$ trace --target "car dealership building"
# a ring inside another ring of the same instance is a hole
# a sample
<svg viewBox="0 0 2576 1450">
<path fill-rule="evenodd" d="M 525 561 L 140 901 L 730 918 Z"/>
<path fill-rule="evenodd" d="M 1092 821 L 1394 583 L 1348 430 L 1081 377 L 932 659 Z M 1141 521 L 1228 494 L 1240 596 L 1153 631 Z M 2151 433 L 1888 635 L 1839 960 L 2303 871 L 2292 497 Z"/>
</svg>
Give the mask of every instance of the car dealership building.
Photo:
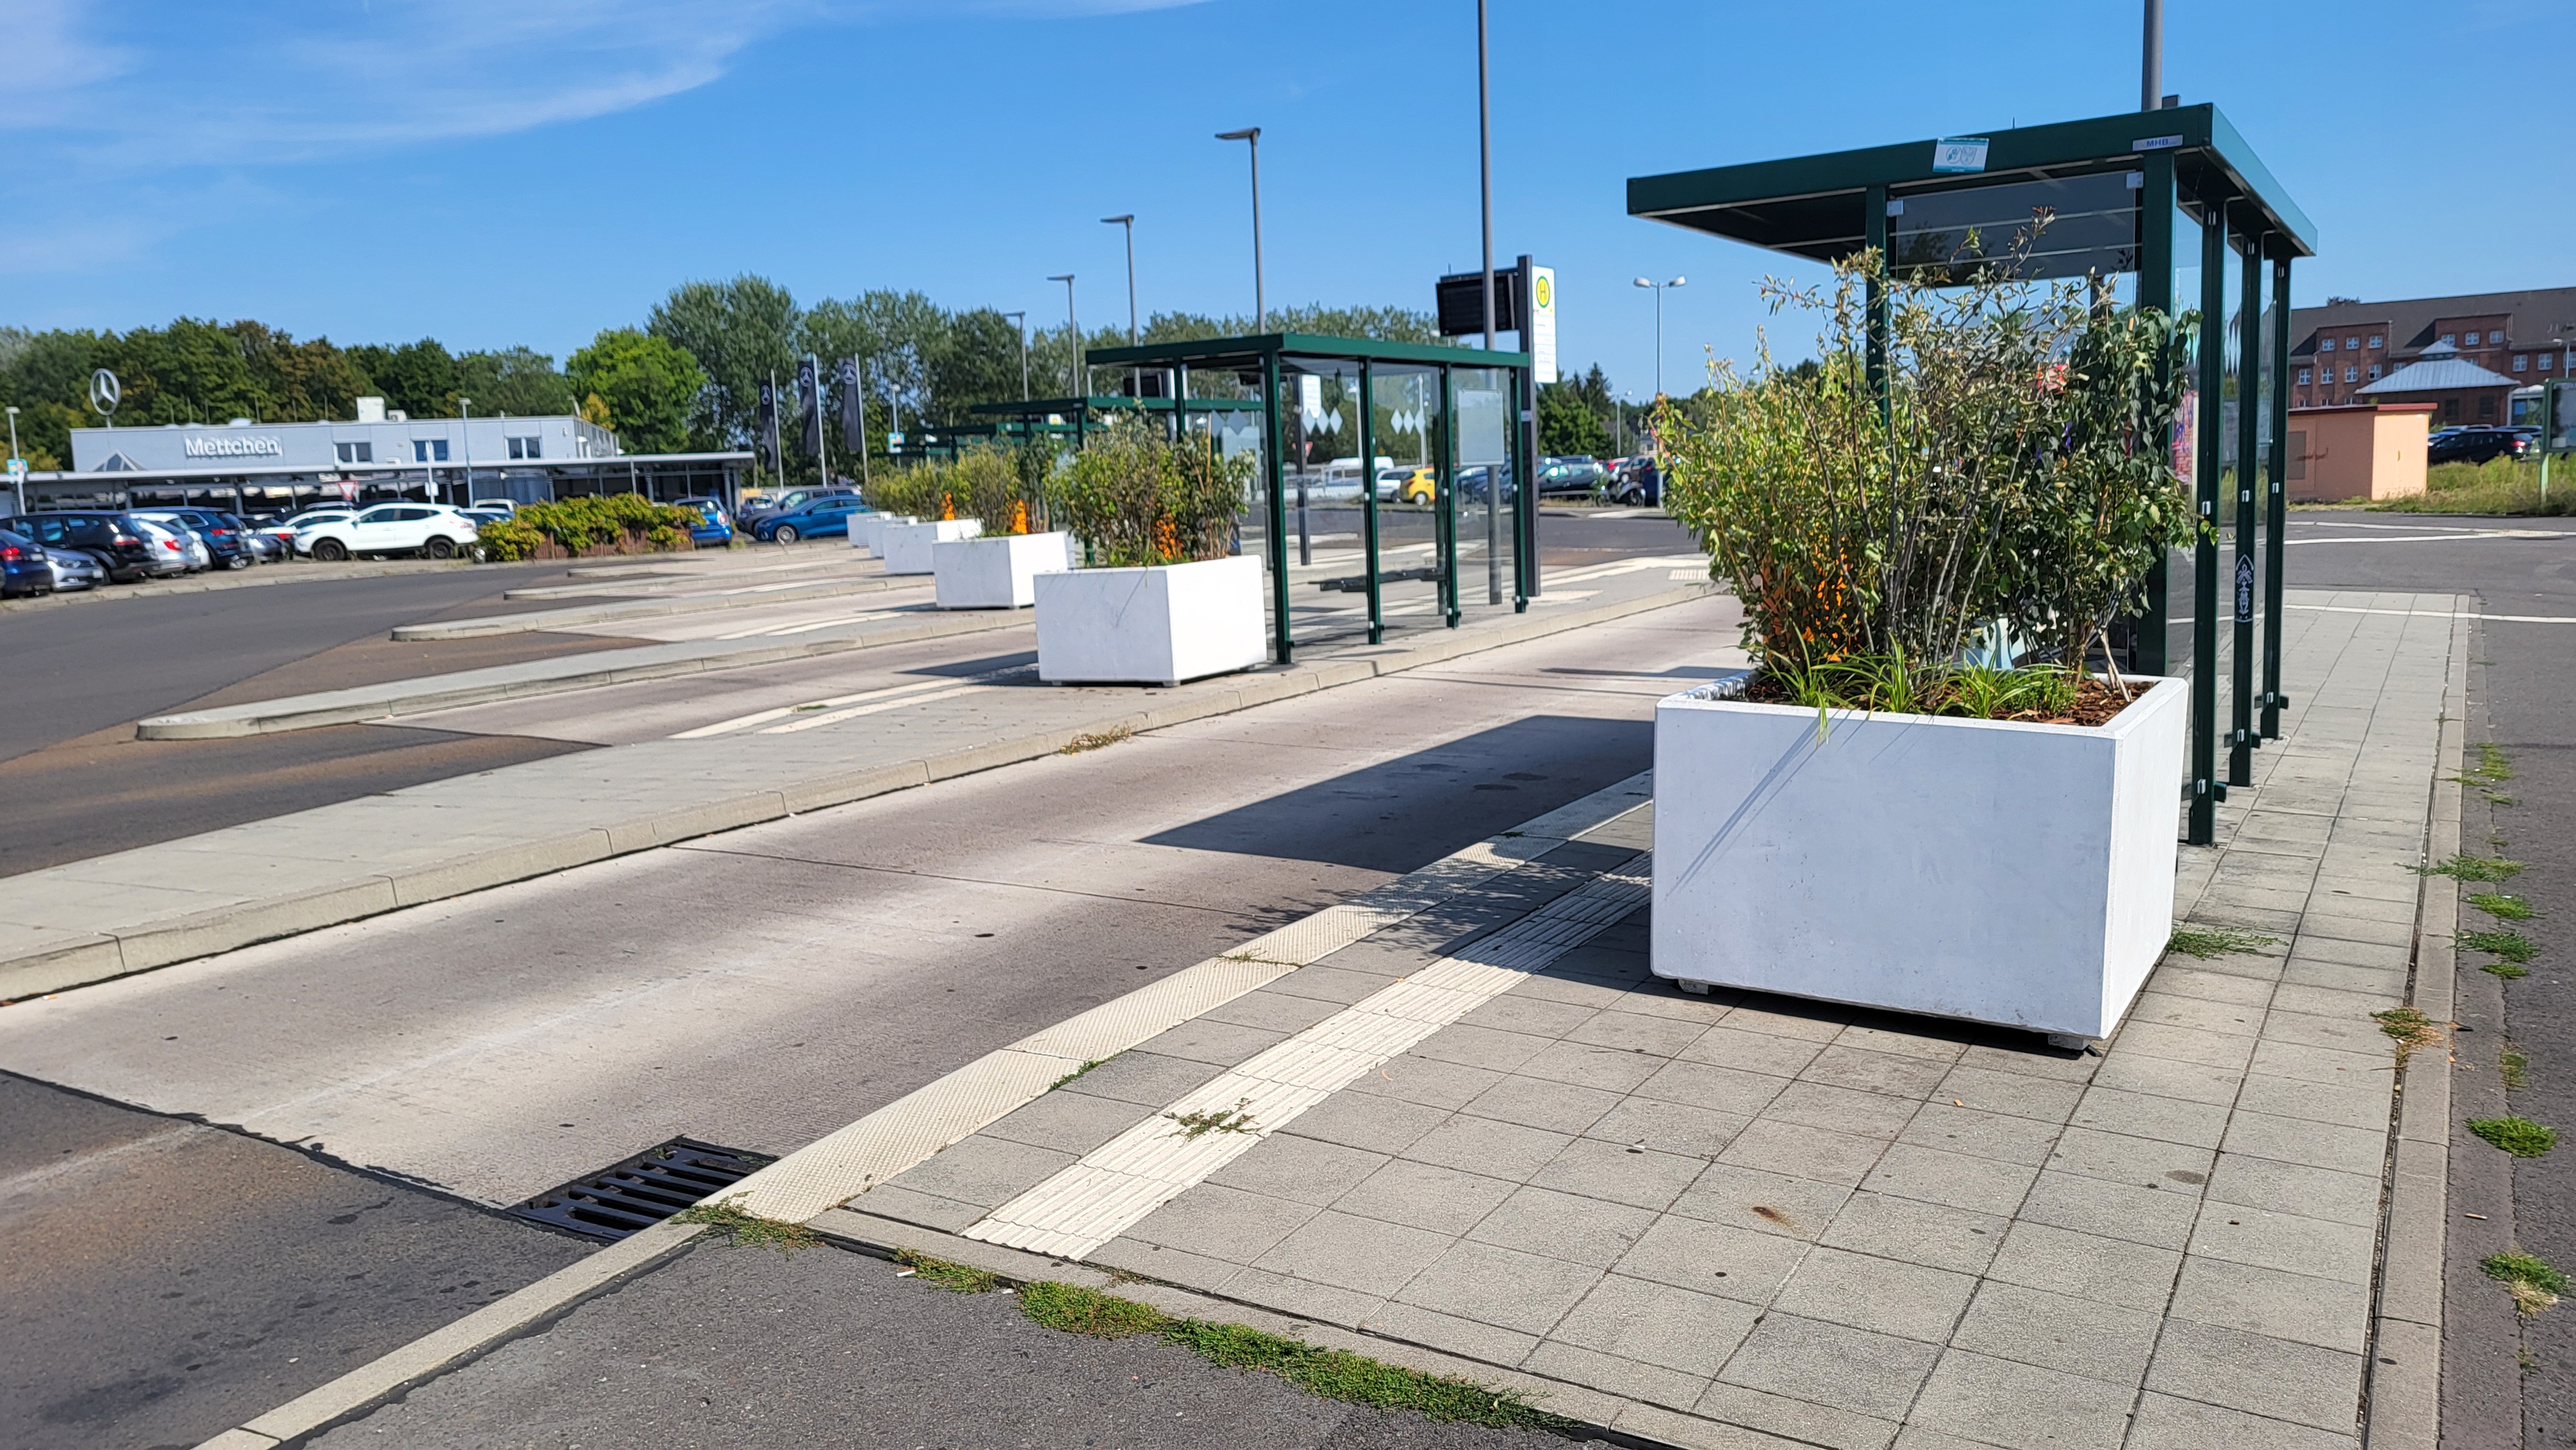
<svg viewBox="0 0 2576 1450">
<path fill-rule="evenodd" d="M 522 503 L 593 494 L 633 492 L 664 500 L 695 496 L 734 502 L 749 452 L 625 454 L 614 432 L 573 416 L 411 419 L 367 397 L 354 421 L 265 424 L 239 419 L 220 425 L 114 426 L 71 430 L 73 469 L 27 475 L 26 503 L 29 509 L 203 507 L 238 513 L 284 513 L 333 499 L 360 502 L 405 498 L 460 504 L 477 499 L 506 499 Z"/>
</svg>

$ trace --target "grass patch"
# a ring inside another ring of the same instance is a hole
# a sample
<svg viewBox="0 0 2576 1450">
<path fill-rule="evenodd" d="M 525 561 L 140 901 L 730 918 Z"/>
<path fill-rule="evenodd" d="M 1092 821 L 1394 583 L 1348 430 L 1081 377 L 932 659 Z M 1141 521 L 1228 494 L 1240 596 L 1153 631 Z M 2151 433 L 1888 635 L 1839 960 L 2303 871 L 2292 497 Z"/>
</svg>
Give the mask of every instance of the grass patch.
<svg viewBox="0 0 2576 1450">
<path fill-rule="evenodd" d="M 1121 725 L 1105 731 L 1078 735 L 1060 749 L 1059 753 L 1068 755 L 1088 752 L 1108 747 L 1133 738 L 1137 732 L 1132 726 Z"/>
<path fill-rule="evenodd" d="M 2495 1147 L 2516 1157 L 2533 1158 L 2543 1156 L 2554 1148 L 2557 1138 L 2555 1130 L 2543 1124 L 2518 1116 L 2468 1120 L 2466 1125 L 2473 1134 Z"/>
<path fill-rule="evenodd" d="M 772 1248 L 784 1255 L 822 1244 L 821 1237 L 803 1225 L 748 1213 L 738 1205 L 738 1195 L 721 1201 L 698 1203 L 674 1215 L 674 1221 L 706 1225 L 716 1231 L 729 1245 L 739 1247 Z"/>
<path fill-rule="evenodd" d="M 2456 942 L 2465 949 L 2491 954 L 2513 963 L 2528 963 L 2536 956 L 2536 944 L 2519 932 L 2507 929 L 2460 932 Z"/>
<path fill-rule="evenodd" d="M 2416 868 L 2419 874 L 2447 876 L 2464 883 L 2499 883 L 2510 879 L 2524 869 L 2523 863 L 2499 857 L 2481 857 L 2462 854 L 2456 854 L 2447 860 L 2430 866 Z"/>
<path fill-rule="evenodd" d="M 2223 928 L 2178 927 L 2170 935 L 2165 953 L 2205 959 L 2234 954 L 2260 954 L 2258 948 L 2278 944 L 2278 939 L 2242 930 Z"/>
<path fill-rule="evenodd" d="M 2514 772 L 2502 750 L 2491 742 L 2480 742 L 2477 748 L 2480 756 L 2479 764 L 2471 768 L 2460 778 L 2464 783 L 2491 784 L 2514 778 Z"/>
<path fill-rule="evenodd" d="M 2415 1050 L 2438 1043 L 2442 1039 L 2439 1027 L 2418 1010 L 2410 1007 L 2400 1007 L 2371 1014 L 2383 1032 L 2395 1042 L 2398 1061 L 2402 1065 Z"/>
<path fill-rule="evenodd" d="M 2517 1251 L 2492 1255 L 2479 1264 L 2483 1273 L 2503 1284 L 2524 1317 L 2532 1316 L 2555 1304 L 2568 1285 L 2565 1276 L 2537 1256 Z"/>
<path fill-rule="evenodd" d="M 2466 898 L 2470 905 L 2501 920 L 2514 921 L 2532 920 L 2539 915 L 2523 897 L 2498 893 L 2473 893 Z"/>
<path fill-rule="evenodd" d="M 2506 981 L 2517 980 L 2530 975 L 2527 967 L 2508 961 L 2485 963 L 2479 969 Z"/>
<path fill-rule="evenodd" d="M 1086 1060 L 1075 1069 L 1057 1079 L 1049 1085 L 1047 1091 L 1051 1092 L 1076 1080 L 1101 1065 L 1104 1060 Z"/>
<path fill-rule="evenodd" d="M 2499 1070 L 2503 1081 L 2509 1089 L 2521 1089 L 2529 1086 L 2529 1059 L 2525 1053 L 2509 1045 L 2499 1050 Z"/>
<path fill-rule="evenodd" d="M 1385 1410 L 1409 1410 L 1436 1421 L 1502 1428 L 1553 1430 L 1571 1428 L 1574 1422 L 1544 1411 L 1512 1393 L 1493 1390 L 1456 1377 L 1434 1375 L 1248 1328 L 1168 1315 L 1147 1305 L 1079 1286 L 1033 1282 L 1021 1294 L 1022 1312 L 1043 1326 L 1105 1339 L 1147 1333 L 1225 1367 L 1269 1373 L 1318 1396 Z"/>
<path fill-rule="evenodd" d="M 1193 1141 L 1209 1132 L 1250 1133 L 1254 1131 L 1253 1118 L 1247 1111 L 1249 1099 L 1244 1096 L 1233 1108 L 1213 1111 L 1199 1110 L 1184 1114 L 1166 1113 L 1162 1115 L 1180 1125 L 1181 1131 L 1172 1136 L 1182 1136 Z"/>
<path fill-rule="evenodd" d="M 1002 1279 L 996 1274 L 967 1265 L 926 1255 L 910 1250 L 899 1250 L 894 1261 L 913 1272 L 914 1276 L 926 1283 L 954 1293 L 980 1294 L 1004 1287 Z"/>
<path fill-rule="evenodd" d="M 2553 487 L 2545 504 L 2540 496 L 2538 460 L 2499 458 L 2484 464 L 2448 463 L 2428 467 L 2426 492 L 2370 505 L 2368 511 L 2500 515 L 2562 515 L 2576 507 L 2566 482 L 2553 477 Z"/>
</svg>

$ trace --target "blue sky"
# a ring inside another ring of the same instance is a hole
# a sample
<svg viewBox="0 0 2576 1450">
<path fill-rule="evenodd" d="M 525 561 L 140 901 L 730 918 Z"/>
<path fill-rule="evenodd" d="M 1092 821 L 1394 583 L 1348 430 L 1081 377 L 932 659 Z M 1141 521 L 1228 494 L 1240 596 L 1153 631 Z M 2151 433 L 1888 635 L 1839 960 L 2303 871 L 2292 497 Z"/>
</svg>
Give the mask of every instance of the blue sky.
<svg viewBox="0 0 2576 1450">
<path fill-rule="evenodd" d="M 809 300 L 889 286 L 1061 320 L 1064 290 L 1045 276 L 1075 271 L 1086 324 L 1125 317 L 1120 233 L 1096 218 L 1134 211 L 1143 308 L 1250 310 L 1245 155 L 1212 132 L 1260 125 L 1269 298 L 1427 307 L 1432 277 L 1477 259 L 1473 0 L 1156 1 L 1152 0 L 230 0 L 224 4 L 0 0 L 8 79 L 0 124 L 0 323 L 128 328 L 184 315 L 257 319 L 346 343 L 436 336 L 460 349 L 525 343 L 561 356 L 602 328 L 634 322 L 675 282 L 760 271 Z M 1689 277 L 1666 301 L 1665 376 L 1679 386 L 1711 349 L 1743 357 L 1765 313 L 1752 288 L 1781 259 L 1624 216 L 1627 176 L 2128 110 L 2137 103 L 2138 0 L 1996 0 L 1965 10 L 1867 0 L 1805 4 L 1494 0 L 1496 244 L 1558 268 L 1563 360 L 1603 363 L 1622 392 L 1652 389 L 1652 302 L 1631 277 Z M 2319 227 L 2323 255 L 2298 269 L 2298 302 L 2576 284 L 2565 242 L 2576 203 L 2568 149 L 2534 140 L 2564 107 L 2523 57 L 2576 54 L 2576 5 L 2352 0 L 2332 6 L 2168 0 L 2166 90 L 2220 103 Z"/>
</svg>

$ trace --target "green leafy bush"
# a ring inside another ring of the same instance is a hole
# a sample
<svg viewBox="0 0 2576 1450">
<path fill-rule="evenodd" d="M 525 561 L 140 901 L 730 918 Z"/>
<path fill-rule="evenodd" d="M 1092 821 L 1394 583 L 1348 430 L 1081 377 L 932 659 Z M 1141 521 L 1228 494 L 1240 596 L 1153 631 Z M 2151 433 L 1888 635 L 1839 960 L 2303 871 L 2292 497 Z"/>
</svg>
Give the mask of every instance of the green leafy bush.
<svg viewBox="0 0 2576 1450">
<path fill-rule="evenodd" d="M 2191 538 L 2194 514 L 2168 448 L 2194 326 L 2150 309 L 2094 307 L 2085 282 L 2021 283 L 2005 267 L 1981 267 L 1955 288 L 1943 276 L 1891 277 L 1872 253 L 1840 267 L 1830 293 L 1765 283 L 1772 304 L 1822 315 L 1819 361 L 1782 367 L 1763 344 L 1749 377 L 1718 365 L 1709 391 L 1659 410 L 1659 432 L 1671 457 L 1666 506 L 1693 531 L 1745 608 L 1744 645 L 1774 678 L 1794 678 L 1849 661 L 1880 675 L 1903 675 L 1913 697 L 1933 700 L 1963 668 L 2049 660 L 2074 669 L 2111 617 L 2143 607 L 2146 576 L 2168 547 Z M 1885 288 L 1890 348 L 1881 383 L 1871 377 L 1867 294 Z M 2011 690 L 1990 679 L 1949 693 L 1960 709 L 2012 710 Z"/>
<path fill-rule="evenodd" d="M 550 543 L 573 554 L 630 540 L 640 542 L 657 551 L 692 548 L 690 529 L 697 517 L 691 510 L 657 503 L 632 493 L 571 498 L 522 506 L 508 519 L 480 527 L 476 537 L 487 558 L 502 562 L 532 558 L 541 546 Z"/>
<path fill-rule="evenodd" d="M 981 520 L 986 534 L 1026 533 L 1043 522 L 1043 490 L 1027 482 L 1016 454 L 990 449 L 971 452 L 952 462 L 926 461 L 872 477 L 862 492 L 868 504 L 878 512 L 932 519 L 971 517 Z"/>
<path fill-rule="evenodd" d="M 1095 562 L 1108 566 L 1163 565 L 1227 557 L 1252 476 L 1249 455 L 1225 456 L 1212 440 L 1192 433 L 1175 442 L 1153 423 L 1123 422 L 1094 435 L 1057 483 L 1054 500 L 1057 519 L 1090 547 Z"/>
</svg>

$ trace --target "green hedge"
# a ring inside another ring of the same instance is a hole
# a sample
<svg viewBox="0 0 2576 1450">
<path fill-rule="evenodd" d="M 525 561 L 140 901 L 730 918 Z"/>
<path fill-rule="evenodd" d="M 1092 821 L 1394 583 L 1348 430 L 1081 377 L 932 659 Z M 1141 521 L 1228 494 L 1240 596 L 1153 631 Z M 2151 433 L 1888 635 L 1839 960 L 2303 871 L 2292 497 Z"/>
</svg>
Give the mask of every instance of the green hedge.
<svg viewBox="0 0 2576 1450">
<path fill-rule="evenodd" d="M 549 542 L 573 554 L 639 537 L 655 551 L 692 548 L 690 530 L 698 517 L 693 510 L 653 502 L 635 494 L 580 497 L 522 506 L 509 519 L 481 526 L 477 541 L 487 559 L 506 562 L 528 559 Z"/>
</svg>

